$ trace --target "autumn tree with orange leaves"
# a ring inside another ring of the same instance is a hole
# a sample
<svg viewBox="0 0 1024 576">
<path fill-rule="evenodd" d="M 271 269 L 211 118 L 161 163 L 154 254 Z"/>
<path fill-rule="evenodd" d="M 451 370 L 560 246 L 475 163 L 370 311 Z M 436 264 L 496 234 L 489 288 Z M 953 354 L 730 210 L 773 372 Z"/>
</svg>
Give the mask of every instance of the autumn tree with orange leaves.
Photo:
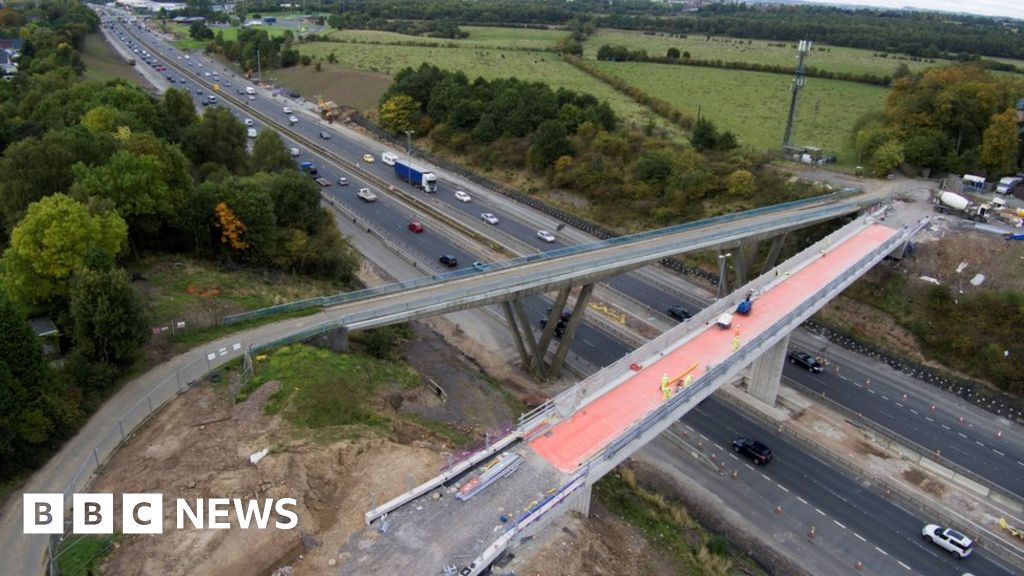
<svg viewBox="0 0 1024 576">
<path fill-rule="evenodd" d="M 241 239 L 242 234 L 245 232 L 246 226 L 235 214 L 225 202 L 221 202 L 216 205 L 215 211 L 216 219 L 215 226 L 221 229 L 221 242 L 229 244 L 232 249 L 242 251 L 248 248 L 249 244 Z"/>
</svg>

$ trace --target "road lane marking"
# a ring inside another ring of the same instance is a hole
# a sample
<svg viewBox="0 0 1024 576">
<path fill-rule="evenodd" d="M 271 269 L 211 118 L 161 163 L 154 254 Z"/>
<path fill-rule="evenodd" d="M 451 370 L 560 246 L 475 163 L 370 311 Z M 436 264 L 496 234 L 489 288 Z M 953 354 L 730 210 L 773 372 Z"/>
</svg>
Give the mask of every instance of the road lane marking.
<svg viewBox="0 0 1024 576">
<path fill-rule="evenodd" d="M 934 423 L 934 421 L 931 417 L 925 416 L 925 419 L 930 422 Z"/>
<path fill-rule="evenodd" d="M 749 464 L 745 464 L 746 467 L 752 471 L 756 470 Z"/>
<path fill-rule="evenodd" d="M 1000 456 L 1005 456 L 1005 454 L 998 450 L 994 449 L 992 449 L 993 451 L 994 452 Z"/>
<path fill-rule="evenodd" d="M 863 542 L 866 542 L 866 539 L 857 533 L 854 533 L 855 536 Z"/>
<path fill-rule="evenodd" d="M 834 519 L 833 518 L 833 522 L 842 529 L 846 530 L 846 526 Z"/>
<path fill-rule="evenodd" d="M 960 432 L 956 433 L 961 437 L 967 439 L 965 438 L 969 438 L 964 433 Z"/>
<path fill-rule="evenodd" d="M 823 516 L 827 516 L 824 512 L 817 508 L 815 508 L 815 511 L 821 515 Z"/>
<path fill-rule="evenodd" d="M 889 398 L 887 396 L 883 395 L 880 396 L 884 399 L 884 400 L 889 401 Z"/>
<path fill-rule="evenodd" d="M 942 424 L 941 427 L 946 430 L 950 430 L 952 429 L 948 426 L 944 424 Z"/>
<path fill-rule="evenodd" d="M 985 444 L 979 441 L 975 440 L 975 443 L 980 446 L 984 447 L 985 445 Z"/>
<path fill-rule="evenodd" d="M 907 570 L 910 571 L 912 570 L 909 566 L 905 564 L 901 561 L 898 561 L 898 564 Z"/>
<path fill-rule="evenodd" d="M 854 385 L 859 388 L 862 388 L 862 385 L 858 383 L 855 382 Z"/>
<path fill-rule="evenodd" d="M 782 485 L 777 483 L 777 486 L 782 490 L 788 493 L 790 491 L 787 489 L 783 486 Z"/>
<path fill-rule="evenodd" d="M 895 405 L 901 408 L 904 408 L 904 405 L 898 402 L 896 402 Z"/>
<path fill-rule="evenodd" d="M 888 556 L 888 553 L 884 551 L 884 550 L 877 546 L 875 546 L 875 548 L 876 550 L 884 555 Z"/>
<path fill-rule="evenodd" d="M 763 473 L 762 472 L 762 476 L 765 480 L 770 481 L 770 478 L 766 475 Z"/>
<path fill-rule="evenodd" d="M 915 411 L 917 410 L 911 409 L 910 410 L 911 412 L 916 415 L 919 415 L 919 412 Z"/>
<path fill-rule="evenodd" d="M 801 497 L 797 496 L 797 499 L 802 503 L 806 505 L 809 503 Z"/>
<path fill-rule="evenodd" d="M 876 394 L 875 390 L 871 389 L 868 389 L 869 392 L 873 394 Z"/>
</svg>

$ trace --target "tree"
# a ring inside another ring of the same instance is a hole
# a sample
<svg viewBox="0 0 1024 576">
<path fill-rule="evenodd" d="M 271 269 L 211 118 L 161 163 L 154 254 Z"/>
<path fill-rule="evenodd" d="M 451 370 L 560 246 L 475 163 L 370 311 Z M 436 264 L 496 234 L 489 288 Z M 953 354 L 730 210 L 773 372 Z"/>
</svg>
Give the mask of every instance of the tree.
<svg viewBox="0 0 1024 576">
<path fill-rule="evenodd" d="M 671 47 L 667 49 L 666 57 L 673 60 L 678 60 L 681 56 L 680 50 L 675 47 Z"/>
<path fill-rule="evenodd" d="M 1016 112 L 1012 107 L 1003 112 L 993 116 L 983 135 L 981 150 L 981 160 L 989 177 L 996 178 L 1006 175 L 1011 175 L 1016 172 L 1020 141 L 1018 135 L 1018 128 Z"/>
<path fill-rule="evenodd" d="M 186 128 L 196 123 L 197 118 L 193 101 L 188 92 L 171 87 L 164 95 L 162 106 L 163 112 L 166 119 L 166 132 L 170 140 L 176 142 L 180 140 L 183 132 Z"/>
<path fill-rule="evenodd" d="M 538 170 L 551 166 L 558 158 L 564 155 L 571 155 L 574 151 L 572 143 L 568 140 L 568 130 L 559 120 L 549 119 L 541 123 L 533 134 L 532 143 L 528 155 L 531 165 Z"/>
<path fill-rule="evenodd" d="M 242 172 L 247 166 L 246 141 L 246 131 L 244 126 L 227 108 L 217 107 L 209 107 L 205 112 L 199 122 L 187 128 L 182 135 L 182 148 L 186 155 L 197 166 L 206 163 L 216 163 L 237 174 Z"/>
<path fill-rule="evenodd" d="M 749 197 L 755 190 L 755 179 L 753 174 L 747 170 L 741 169 L 732 172 L 727 178 L 727 188 L 730 194 L 742 197 Z"/>
<path fill-rule="evenodd" d="M 905 159 L 901 143 L 897 139 L 892 139 L 881 146 L 874 152 L 871 162 L 871 171 L 877 176 L 883 176 L 891 172 L 901 164 Z"/>
<path fill-rule="evenodd" d="M 148 339 L 147 323 L 143 309 L 138 297 L 130 285 L 129 275 L 123 270 L 112 268 L 102 271 L 82 270 L 75 274 L 70 293 L 70 314 L 74 322 L 73 338 L 77 352 L 93 362 L 123 367 L 130 364 L 138 347 Z"/>
<path fill-rule="evenodd" d="M 393 134 L 400 134 L 410 129 L 418 116 L 420 107 L 409 95 L 395 95 L 381 103 L 379 114 L 382 127 Z"/>
<path fill-rule="evenodd" d="M 919 167 L 936 168 L 942 168 L 943 160 L 948 150 L 948 141 L 943 133 L 939 130 L 934 128 L 923 128 L 914 132 L 907 136 L 903 143 L 903 147 L 906 161 L 911 164 Z"/>
<path fill-rule="evenodd" d="M 190 25 L 189 32 L 190 37 L 196 40 L 211 40 L 215 37 L 213 31 L 201 22 L 195 22 Z"/>
<path fill-rule="evenodd" d="M 163 218 L 167 216 L 173 208 L 161 161 L 154 156 L 133 154 L 126 151 L 118 151 L 106 164 L 90 168 L 78 163 L 73 168 L 76 179 L 70 195 L 86 203 L 92 198 L 102 198 L 112 201 L 118 213 L 128 222 L 130 231 L 135 235 L 155 232 Z"/>
<path fill-rule="evenodd" d="M 295 171 L 296 165 L 277 132 L 271 129 L 265 129 L 260 132 L 254 142 L 250 160 L 253 171 L 272 172 Z"/>
<path fill-rule="evenodd" d="M 221 243 L 226 244 L 234 250 L 243 251 L 249 248 L 249 244 L 241 239 L 246 229 L 245 224 L 239 219 L 225 202 L 220 202 L 215 208 L 216 219 L 214 225 L 221 230 Z"/>
<path fill-rule="evenodd" d="M 693 146 L 699 151 L 703 151 L 715 148 L 718 138 L 718 134 L 717 129 L 711 121 L 702 116 L 697 122 L 691 135 L 690 140 Z"/>
<path fill-rule="evenodd" d="M 42 355 L 39 341 L 34 335 L 26 318 L 11 300 L 5 290 L 0 285 L 0 482 L 4 482 L 39 460 L 40 446 L 50 440 L 57 428 L 72 417 L 75 407 L 69 403 L 61 406 L 57 382 Z"/>
<path fill-rule="evenodd" d="M 115 256 L 122 251 L 127 235 L 127 225 L 117 213 L 112 211 L 94 215 L 81 203 L 63 194 L 54 194 L 30 205 L 26 216 L 14 229 L 11 235 L 11 243 L 3 257 L 3 280 L 12 299 L 17 303 L 29 306 L 39 305 L 67 295 L 72 276 L 87 266 L 89 259 L 100 255 Z"/>
</svg>

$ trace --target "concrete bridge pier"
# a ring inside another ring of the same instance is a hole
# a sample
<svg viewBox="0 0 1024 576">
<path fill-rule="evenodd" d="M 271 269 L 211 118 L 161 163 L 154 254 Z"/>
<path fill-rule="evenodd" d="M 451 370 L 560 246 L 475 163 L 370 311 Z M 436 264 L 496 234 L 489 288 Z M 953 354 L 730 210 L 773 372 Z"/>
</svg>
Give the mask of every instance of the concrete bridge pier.
<svg viewBox="0 0 1024 576">
<path fill-rule="evenodd" d="M 782 372 L 786 357 L 790 335 L 787 334 L 751 364 L 747 381 L 747 392 L 754 397 L 770 406 L 774 405 L 777 395 Z"/>
<path fill-rule="evenodd" d="M 548 372 L 549 377 L 553 378 L 557 377 L 574 338 L 576 330 L 582 321 L 587 306 L 595 285 L 592 283 L 583 286 L 576 301 L 573 312 L 568 321 L 566 327 L 565 332 L 557 348 Z"/>
<path fill-rule="evenodd" d="M 788 232 L 783 232 L 773 238 L 766 257 L 763 263 L 761 270 L 762 275 L 774 268 L 785 242 Z"/>
<path fill-rule="evenodd" d="M 736 281 L 736 286 L 741 286 L 746 284 L 749 278 L 749 274 L 760 248 L 760 241 L 756 240 L 742 241 L 736 250 L 734 262 L 734 269 Z"/>
<path fill-rule="evenodd" d="M 592 496 L 592 484 L 586 482 L 584 486 L 578 490 L 576 494 L 572 496 L 568 504 L 570 509 L 579 513 L 584 517 L 588 517 Z"/>
<path fill-rule="evenodd" d="M 568 285 L 559 290 L 554 303 L 549 314 L 541 335 L 537 354 L 534 359 L 536 368 L 538 374 L 544 374 L 545 370 L 544 360 L 554 334 L 556 328 L 561 319 L 561 314 L 565 307 L 572 289 L 572 285 Z M 579 308 L 578 302 L 572 316 L 574 317 Z"/>
</svg>

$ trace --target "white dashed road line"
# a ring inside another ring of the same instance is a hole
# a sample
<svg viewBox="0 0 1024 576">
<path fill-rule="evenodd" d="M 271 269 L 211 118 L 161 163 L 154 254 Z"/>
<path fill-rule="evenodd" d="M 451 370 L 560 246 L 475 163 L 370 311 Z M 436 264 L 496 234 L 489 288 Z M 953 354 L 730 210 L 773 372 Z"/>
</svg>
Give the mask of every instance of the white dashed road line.
<svg viewBox="0 0 1024 576">
<path fill-rule="evenodd" d="M 980 446 L 984 447 L 985 445 L 985 444 L 979 441 L 975 440 L 975 443 Z"/>
<path fill-rule="evenodd" d="M 866 542 L 866 539 L 857 533 L 854 533 L 854 537 L 855 536 L 863 542 Z"/>
<path fill-rule="evenodd" d="M 797 499 L 802 503 L 806 505 L 809 503 L 801 497 L 797 496 Z"/>
<path fill-rule="evenodd" d="M 952 429 L 948 426 L 944 424 L 943 424 L 940 426 L 946 430 L 950 430 Z"/>
<path fill-rule="evenodd" d="M 846 528 L 847 527 L 838 521 L 833 519 L 834 524 L 835 524 L 840 527 L 840 528 L 845 530 Z"/>
<path fill-rule="evenodd" d="M 788 493 L 789 491 L 789 490 L 780 484 L 777 483 L 777 486 L 783 491 Z"/>
<path fill-rule="evenodd" d="M 931 417 L 925 416 L 925 419 L 930 422 L 934 423 L 934 421 Z"/>
<path fill-rule="evenodd" d="M 992 449 L 994 453 L 998 454 L 1000 456 L 1005 456 L 1005 454 L 998 450 L 994 449 Z"/>
<path fill-rule="evenodd" d="M 969 438 L 964 433 L 960 432 L 956 433 L 961 437 L 967 439 L 965 438 Z"/>
<path fill-rule="evenodd" d="M 815 508 L 815 511 L 821 515 L 823 516 L 827 516 L 824 512 L 817 508 Z"/>
<path fill-rule="evenodd" d="M 763 473 L 761 474 L 764 479 L 770 481 L 770 478 L 766 475 Z"/>
<path fill-rule="evenodd" d="M 901 561 L 898 561 L 898 564 L 907 570 L 910 571 L 912 570 L 909 566 L 905 564 Z"/>
<path fill-rule="evenodd" d="M 889 401 L 889 398 L 887 396 L 883 395 L 880 396 L 884 399 L 884 400 Z"/>
<path fill-rule="evenodd" d="M 904 405 L 900 403 L 896 402 L 895 405 L 901 408 L 904 408 Z"/>
<path fill-rule="evenodd" d="M 876 550 L 884 555 L 888 556 L 888 553 L 886 552 L 882 549 L 876 546 L 875 548 Z"/>
<path fill-rule="evenodd" d="M 919 412 L 913 409 L 910 409 L 911 412 L 916 415 L 919 415 Z"/>
</svg>

